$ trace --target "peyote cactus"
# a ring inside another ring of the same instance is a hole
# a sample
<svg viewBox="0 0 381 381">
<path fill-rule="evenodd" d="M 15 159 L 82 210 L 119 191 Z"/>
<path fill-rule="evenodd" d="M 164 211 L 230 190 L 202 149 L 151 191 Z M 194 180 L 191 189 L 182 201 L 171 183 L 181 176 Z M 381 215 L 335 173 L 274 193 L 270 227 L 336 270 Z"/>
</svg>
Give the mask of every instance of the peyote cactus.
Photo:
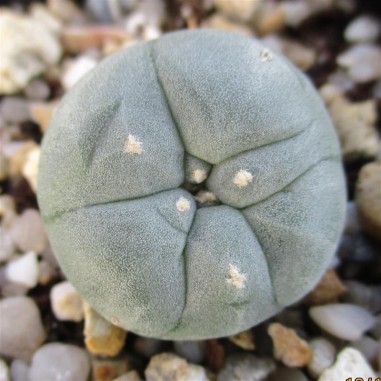
<svg viewBox="0 0 381 381">
<path fill-rule="evenodd" d="M 174 340 L 210 338 L 230 335 L 255 325 L 302 297 L 314 286 L 330 262 L 343 228 L 345 189 L 338 142 L 333 127 L 315 90 L 303 74 L 285 59 L 251 38 L 211 29 L 170 33 L 155 41 L 145 42 L 120 51 L 102 62 L 65 96 L 55 114 L 43 142 L 38 183 L 38 200 L 53 249 L 67 277 L 98 312 L 115 324 L 141 335 Z M 195 193 L 201 190 L 206 203 L 195 201 Z"/>
</svg>

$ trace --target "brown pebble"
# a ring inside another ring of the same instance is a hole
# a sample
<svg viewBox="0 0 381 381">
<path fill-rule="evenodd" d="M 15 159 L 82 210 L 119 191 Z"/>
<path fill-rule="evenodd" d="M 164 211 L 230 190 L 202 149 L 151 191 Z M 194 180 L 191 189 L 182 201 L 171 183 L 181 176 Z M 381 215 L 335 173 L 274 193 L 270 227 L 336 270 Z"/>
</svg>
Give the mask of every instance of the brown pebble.
<svg viewBox="0 0 381 381">
<path fill-rule="evenodd" d="M 345 293 L 347 289 L 335 272 L 335 270 L 330 269 L 323 275 L 319 282 L 315 287 L 304 299 L 304 303 L 311 305 L 319 305 L 332 303 L 337 302 L 339 296 Z"/>
<path fill-rule="evenodd" d="M 234 335 L 228 337 L 229 340 L 239 347 L 248 350 L 254 350 L 255 348 L 254 338 L 253 331 L 249 329 L 249 330 L 244 331 Z"/>
<path fill-rule="evenodd" d="M 41 132 L 44 133 L 47 131 L 49 123 L 53 114 L 53 113 L 57 106 L 58 102 L 56 100 L 51 102 L 36 102 L 32 103 L 29 107 L 32 120 L 39 125 Z"/>
<path fill-rule="evenodd" d="M 127 333 L 126 331 L 110 323 L 95 311 L 87 302 L 84 303 L 85 325 L 84 329 L 85 341 L 85 345 L 89 352 L 99 355 L 114 356 L 118 354 L 124 345 Z"/>
<path fill-rule="evenodd" d="M 206 341 L 206 345 L 207 361 L 208 367 L 212 372 L 216 372 L 216 373 L 221 370 L 224 366 L 225 362 L 225 350 L 223 346 L 215 339 L 214 339 Z"/>
<path fill-rule="evenodd" d="M 69 53 L 80 53 L 92 48 L 99 48 L 108 41 L 114 41 L 117 43 L 122 43 L 130 39 L 123 27 L 114 26 L 101 26 L 96 25 L 92 26 L 71 26 L 66 28 L 63 33 L 62 42 L 65 50 Z"/>
<path fill-rule="evenodd" d="M 363 230 L 377 240 L 381 241 L 381 161 L 377 161 L 368 164 L 362 167 L 356 184 L 355 197 L 357 207 L 360 221 Z"/>
<path fill-rule="evenodd" d="M 278 360 L 282 361 L 287 367 L 303 367 L 310 363 L 312 359 L 312 349 L 306 341 L 300 338 L 294 330 L 286 327 L 278 323 L 272 323 L 268 328 L 268 333 L 272 339 L 274 347 L 274 357 Z"/>
</svg>

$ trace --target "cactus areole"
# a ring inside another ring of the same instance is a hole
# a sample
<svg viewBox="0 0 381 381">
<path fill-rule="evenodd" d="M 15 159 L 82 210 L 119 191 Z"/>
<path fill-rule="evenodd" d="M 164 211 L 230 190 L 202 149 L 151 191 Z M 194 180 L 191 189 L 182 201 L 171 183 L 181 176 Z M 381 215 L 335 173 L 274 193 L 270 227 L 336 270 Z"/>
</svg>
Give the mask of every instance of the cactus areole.
<svg viewBox="0 0 381 381">
<path fill-rule="evenodd" d="M 338 141 L 330 120 L 319 97 L 307 78 L 286 59 L 254 39 L 233 33 L 213 30 L 177 32 L 121 50 L 104 60 L 65 95 L 53 118 L 43 141 L 38 182 L 38 201 L 53 250 L 68 279 L 92 306 L 108 320 L 139 335 L 171 340 L 199 339 L 231 335 L 256 325 L 302 297 L 315 285 L 331 261 L 343 227 L 345 199 L 345 187 Z"/>
</svg>

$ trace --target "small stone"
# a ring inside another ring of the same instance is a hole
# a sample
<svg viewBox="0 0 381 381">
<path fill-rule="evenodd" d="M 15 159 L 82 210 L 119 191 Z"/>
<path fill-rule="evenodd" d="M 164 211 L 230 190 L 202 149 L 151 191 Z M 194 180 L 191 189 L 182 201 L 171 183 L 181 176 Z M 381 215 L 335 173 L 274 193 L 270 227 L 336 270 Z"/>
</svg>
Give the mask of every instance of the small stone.
<svg viewBox="0 0 381 381">
<path fill-rule="evenodd" d="M 8 167 L 9 165 L 8 160 L 4 153 L 5 152 L 0 152 L 0 181 L 2 181 L 6 180 L 9 175 L 9 171 Z M 1 120 L 0 122 L 1 124 Z"/>
<path fill-rule="evenodd" d="M 30 186 L 32 190 L 36 193 L 37 191 L 37 179 L 39 167 L 39 162 L 41 149 L 37 146 L 36 148 L 29 151 L 26 157 L 26 160 L 22 168 L 22 175 L 27 179 Z"/>
<path fill-rule="evenodd" d="M 9 369 L 5 361 L 1 358 L 0 359 L 0 380 L 3 381 L 10 381 L 10 374 Z"/>
<path fill-rule="evenodd" d="M 228 339 L 232 342 L 239 347 L 244 349 L 247 350 L 254 350 L 255 348 L 253 331 L 251 329 L 244 331 L 232 336 L 229 336 Z"/>
<path fill-rule="evenodd" d="M 5 121 L 11 124 L 19 124 L 26 121 L 30 118 L 28 106 L 26 99 L 14 96 L 12 97 L 8 96 L 3 98 L 0 105 L 0 112 Z"/>
<path fill-rule="evenodd" d="M 27 160 L 29 153 L 34 150 L 39 148 L 38 144 L 33 141 L 24 141 L 26 142 L 17 143 L 13 145 L 12 143 L 8 145 L 11 151 L 9 159 L 9 173 L 11 177 L 19 175 L 22 175 L 23 168 Z"/>
<path fill-rule="evenodd" d="M 363 336 L 357 341 L 351 343 L 351 347 L 355 348 L 356 349 L 360 352 L 361 352 L 365 359 L 371 364 L 377 365 L 378 356 L 379 352 L 380 342 L 368 336 Z"/>
<path fill-rule="evenodd" d="M 110 381 L 123 374 L 126 373 L 129 367 L 127 361 L 122 359 L 114 360 L 105 360 L 93 359 L 92 364 L 92 381 Z"/>
<path fill-rule="evenodd" d="M 14 283 L 18 283 L 28 288 L 34 288 L 38 284 L 39 272 L 38 258 L 35 252 L 31 251 L 21 256 L 15 260 L 8 263 L 5 269 L 6 277 L 9 281 Z"/>
<path fill-rule="evenodd" d="M 217 374 L 217 381 L 265 381 L 270 374 L 275 370 L 275 362 L 269 358 L 259 358 L 250 354 L 235 354 L 227 358 L 224 368 Z"/>
<path fill-rule="evenodd" d="M 14 358 L 29 361 L 33 354 L 44 341 L 46 337 L 42 323 L 40 313 L 35 302 L 30 298 L 22 296 L 6 298 L 0 301 L 0 311 L 1 321 L 0 340 L 1 344 L 0 349 L 0 354 Z"/>
<path fill-rule="evenodd" d="M 344 37 L 348 42 L 352 43 L 365 42 L 369 42 L 377 39 L 380 33 L 380 26 L 379 21 L 372 17 L 364 15 L 362 15 L 351 21 L 347 26 L 344 31 Z"/>
<path fill-rule="evenodd" d="M 349 76 L 357 83 L 364 83 L 381 78 L 381 50 L 378 46 L 367 43 L 363 43 L 355 45 L 337 57 L 337 64 L 347 70 Z"/>
<path fill-rule="evenodd" d="M 40 79 L 33 79 L 27 86 L 25 90 L 25 94 L 30 100 L 39 101 L 43 101 L 47 99 L 49 97 L 50 93 L 50 89 L 48 85 L 44 80 Z"/>
<path fill-rule="evenodd" d="M 292 27 L 296 28 L 313 14 L 313 9 L 310 2 L 304 1 L 283 1 L 281 5 L 285 15 L 285 24 Z"/>
<path fill-rule="evenodd" d="M 54 278 L 57 274 L 57 269 L 54 267 L 47 261 L 43 259 L 39 263 L 39 278 L 38 283 L 42 285 L 46 285 L 50 283 Z"/>
<path fill-rule="evenodd" d="M 344 69 L 339 68 L 333 72 L 329 75 L 327 80 L 331 85 L 335 86 L 341 90 L 341 93 L 352 91 L 356 86 L 356 84 L 354 81 L 348 74 Z"/>
<path fill-rule="evenodd" d="M 28 293 L 29 289 L 27 286 L 18 283 L 8 282 L 2 285 L 2 296 L 5 298 L 20 296 L 24 296 Z"/>
<path fill-rule="evenodd" d="M 39 253 L 43 251 L 47 246 L 48 242 L 47 237 L 42 221 L 41 217 L 38 211 L 34 209 L 27 209 L 15 220 L 10 229 L 10 234 L 12 239 L 15 244 L 20 250 L 24 252 L 29 251 L 33 251 Z"/>
<path fill-rule="evenodd" d="M 176 353 L 181 357 L 192 363 L 200 364 L 204 360 L 206 347 L 205 346 L 205 341 L 174 341 L 174 349 Z"/>
<path fill-rule="evenodd" d="M 4 228 L 8 229 L 17 218 L 16 207 L 14 200 L 10 195 L 1 195 L 0 198 L 0 216 L 2 219 L 1 226 Z"/>
<path fill-rule="evenodd" d="M 143 143 L 139 141 L 138 138 L 130 134 L 127 139 L 125 143 L 124 150 L 126 153 L 133 154 L 138 154 L 140 155 L 143 151 L 142 144 Z"/>
<path fill-rule="evenodd" d="M 121 376 L 113 380 L 114 381 L 142 381 L 142 380 L 139 375 L 135 370 L 132 370 Z"/>
<path fill-rule="evenodd" d="M 11 370 L 11 377 L 12 381 L 28 381 L 29 379 L 29 368 L 28 364 L 23 361 L 15 359 L 17 360 L 12 360 L 10 372 Z"/>
<path fill-rule="evenodd" d="M 118 354 L 124 345 L 127 333 L 126 331 L 110 323 L 95 311 L 89 304 L 85 302 L 84 307 L 85 325 L 84 330 L 85 340 L 85 344 L 88 351 L 94 354 L 108 356 L 114 356 Z"/>
<path fill-rule="evenodd" d="M 367 164 L 361 168 L 356 185 L 355 198 L 361 224 L 364 231 L 376 239 L 381 240 L 381 165 L 381 161 L 371 163 Z"/>
<path fill-rule="evenodd" d="M 0 226 L 0 243 L 1 241 L 0 250 L 0 263 L 6 262 L 14 255 L 15 251 L 15 246 L 12 240 L 8 231 L 9 230 L 7 230 Z"/>
<path fill-rule="evenodd" d="M 32 120 L 39 125 L 41 132 L 44 133 L 47 131 L 49 123 L 54 112 L 57 107 L 57 101 L 52 101 L 50 102 L 34 102 L 30 104 L 30 111 Z"/>
<path fill-rule="evenodd" d="M 82 12 L 72 0 L 48 0 L 47 5 L 49 12 L 64 23 L 74 23 L 76 24 L 85 21 L 84 15 Z"/>
<path fill-rule="evenodd" d="M 316 54 L 315 50 L 310 47 L 305 46 L 294 40 L 278 37 L 280 36 L 270 35 L 270 36 L 263 38 L 263 42 L 268 46 L 277 51 L 281 53 L 291 60 L 293 63 L 304 71 L 308 70 L 312 66 L 313 66 L 316 60 Z"/>
<path fill-rule="evenodd" d="M 162 352 L 163 348 L 163 341 L 157 339 L 141 337 L 137 337 L 137 338 L 134 343 L 134 351 L 143 356 L 147 358 L 150 358 L 159 353 Z"/>
<path fill-rule="evenodd" d="M 83 308 L 82 299 L 80 295 L 72 285 L 72 284 L 67 281 L 64 281 L 53 286 L 50 292 L 50 300 L 53 312 L 55 316 L 58 320 L 65 321 L 70 321 L 79 322 L 83 320 L 84 315 Z"/>
<path fill-rule="evenodd" d="M 365 332 L 372 328 L 376 321 L 373 315 L 363 308 L 352 304 L 329 304 L 324 306 L 318 306 L 310 308 L 309 314 L 313 321 L 324 330 L 334 336 L 344 340 L 355 341 L 359 339 L 363 334 Z"/>
<path fill-rule="evenodd" d="M 375 127 L 375 124 L 377 119 L 376 104 L 374 100 L 352 103 L 342 97 L 337 97 L 332 102 L 329 107 L 330 114 L 332 118 L 335 128 L 338 133 L 340 139 L 342 151 L 344 158 L 347 162 L 363 158 L 373 158 L 377 156 L 381 145 L 378 133 Z"/>
<path fill-rule="evenodd" d="M 63 74 L 61 82 L 66 91 L 71 88 L 84 76 L 94 68 L 97 64 L 97 59 L 87 54 L 82 55 L 77 57 L 73 60 L 70 63 Z"/>
<path fill-rule="evenodd" d="M 11 94 L 19 91 L 25 88 L 30 80 L 46 70 L 46 68 L 58 62 L 61 56 L 61 46 L 58 35 L 49 28 L 46 24 L 35 18 L 7 10 L 2 12 L 0 16 L 0 35 L 3 36 L 2 41 L 2 59 L 0 62 L 0 94 Z"/>
<path fill-rule="evenodd" d="M 31 365 L 29 376 L 29 381 L 40 381 L 44 380 L 55 381 L 87 381 L 90 371 L 90 366 L 88 354 L 82 349 L 73 345 L 57 343 L 50 343 L 43 346 L 34 354 Z"/>
<path fill-rule="evenodd" d="M 219 11 L 228 17 L 234 20 L 238 20 L 244 22 L 249 21 L 253 16 L 255 12 L 259 7 L 262 0 L 248 0 L 244 1 L 240 0 L 214 0 L 215 5 Z"/>
<path fill-rule="evenodd" d="M 215 13 L 209 17 L 204 20 L 201 25 L 204 28 L 209 28 L 218 29 L 235 32 L 250 36 L 254 34 L 248 26 L 237 23 L 233 21 L 218 13 Z"/>
<path fill-rule="evenodd" d="M 318 378 L 322 374 L 324 370 L 332 366 L 336 358 L 336 348 L 331 342 L 324 338 L 316 338 L 309 343 L 311 347 L 313 352 L 312 361 L 308 365 L 308 371 L 310 375 L 314 378 Z"/>
<path fill-rule="evenodd" d="M 319 90 L 319 94 L 325 103 L 325 104 L 329 105 L 335 98 L 342 97 L 343 93 L 342 89 L 338 86 L 329 82 L 327 82 L 327 83 L 320 87 Z"/>
<path fill-rule="evenodd" d="M 330 303 L 337 302 L 339 296 L 343 295 L 346 291 L 346 287 L 341 281 L 334 270 L 330 269 L 323 275 L 319 282 L 315 287 L 304 299 L 304 303 L 311 305 L 317 305 L 326 304 Z"/>
<path fill-rule="evenodd" d="M 308 380 L 304 374 L 298 369 L 286 368 L 278 368 L 275 372 L 271 374 L 269 381 L 308 381 Z"/>
<path fill-rule="evenodd" d="M 113 41 L 120 45 L 131 38 L 123 27 L 110 25 L 106 26 L 95 25 L 93 26 L 81 25 L 79 26 L 69 26 L 64 29 L 62 37 L 62 43 L 65 51 L 74 54 L 80 53 L 90 49 L 99 48 L 107 41 Z"/>
<path fill-rule="evenodd" d="M 208 381 L 205 370 L 200 366 L 186 363 L 187 361 L 171 353 L 161 353 L 151 358 L 151 359 L 145 372 L 146 381 Z"/>
<path fill-rule="evenodd" d="M 254 15 L 253 22 L 256 31 L 261 35 L 268 35 L 266 34 L 277 32 L 281 30 L 285 27 L 286 17 L 285 12 L 281 4 L 276 3 L 271 1 L 263 1 L 258 9 Z"/>
<path fill-rule="evenodd" d="M 345 348 L 338 355 L 336 363 L 330 368 L 325 370 L 317 381 L 323 381 L 344 380 L 355 377 L 360 378 L 367 380 L 371 378 L 375 380 L 377 376 L 371 368 L 360 352 L 352 348 Z"/>
<path fill-rule="evenodd" d="M 375 339 L 380 340 L 381 340 L 381 314 L 379 314 L 375 316 L 376 320 L 375 324 L 369 332 Z"/>
<path fill-rule="evenodd" d="M 381 311 L 381 285 L 369 286 L 364 284 L 356 281 L 346 281 L 345 284 L 347 291 L 342 300 L 346 303 L 355 304 L 364 307 L 372 313 L 376 313 Z"/>
<path fill-rule="evenodd" d="M 308 343 L 298 336 L 295 330 L 286 327 L 278 323 L 272 323 L 268 328 L 268 333 L 272 339 L 274 347 L 274 355 L 276 359 L 282 361 L 287 367 L 302 367 L 310 363 L 312 359 L 312 350 Z"/>
</svg>

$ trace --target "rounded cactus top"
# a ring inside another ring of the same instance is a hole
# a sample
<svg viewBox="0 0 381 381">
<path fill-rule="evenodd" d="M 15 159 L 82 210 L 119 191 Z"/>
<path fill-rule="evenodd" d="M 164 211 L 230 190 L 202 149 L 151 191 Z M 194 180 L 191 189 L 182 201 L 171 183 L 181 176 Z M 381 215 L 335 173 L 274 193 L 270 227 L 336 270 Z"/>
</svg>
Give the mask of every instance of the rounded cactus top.
<svg viewBox="0 0 381 381">
<path fill-rule="evenodd" d="M 38 200 L 53 249 L 67 277 L 82 294 L 104 317 L 137 334 L 164 339 L 197 339 L 230 335 L 255 325 L 305 295 L 316 283 L 328 265 L 337 246 L 344 219 L 345 189 L 338 142 L 330 120 L 315 90 L 303 74 L 283 57 L 267 48 L 257 40 L 232 33 L 212 30 L 172 32 L 157 40 L 138 44 L 118 52 L 103 61 L 64 97 L 43 140 L 38 185 Z"/>
</svg>

